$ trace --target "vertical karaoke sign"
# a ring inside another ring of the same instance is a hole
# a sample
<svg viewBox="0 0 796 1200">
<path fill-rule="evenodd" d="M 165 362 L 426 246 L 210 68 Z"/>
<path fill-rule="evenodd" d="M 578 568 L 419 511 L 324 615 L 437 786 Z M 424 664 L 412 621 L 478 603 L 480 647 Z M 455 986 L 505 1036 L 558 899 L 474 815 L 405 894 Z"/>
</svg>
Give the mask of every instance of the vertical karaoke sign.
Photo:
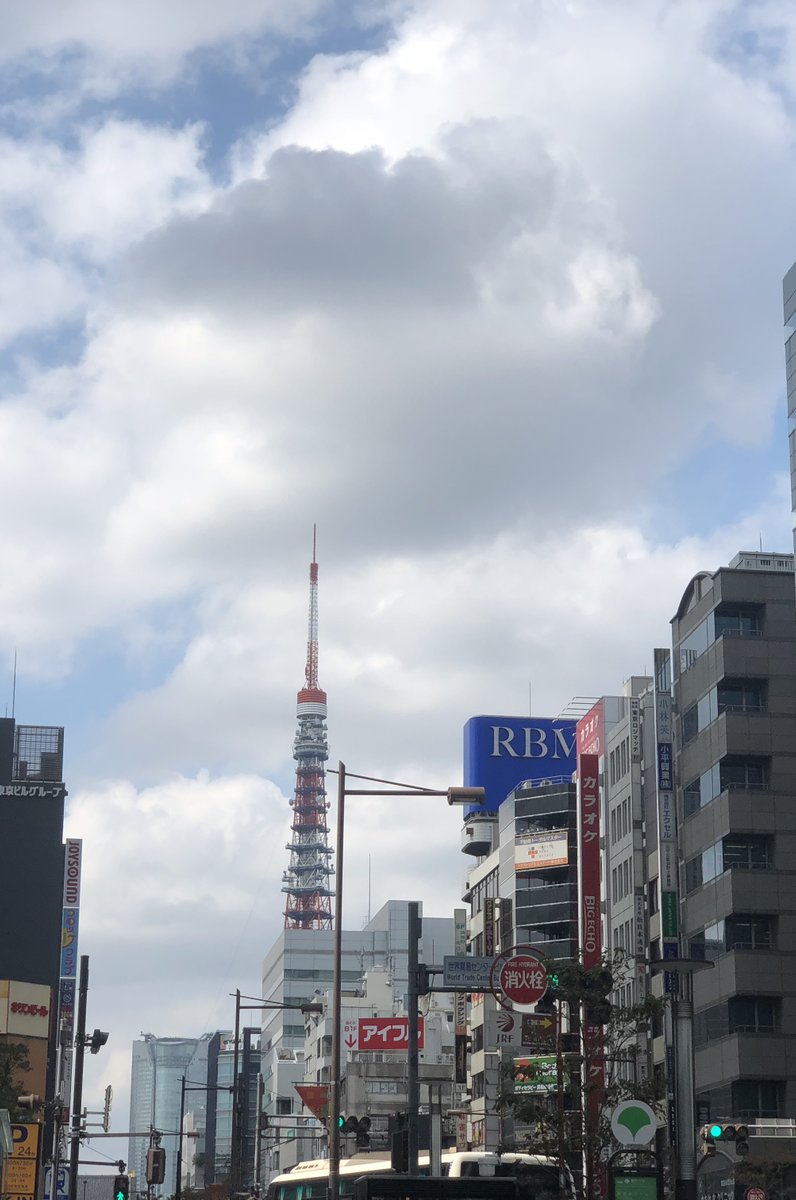
<svg viewBox="0 0 796 1200">
<path fill-rule="evenodd" d="M 589 970 L 599 966 L 602 960 L 600 831 L 600 759 L 595 750 L 604 748 L 604 739 L 601 731 L 597 738 L 593 736 L 578 737 L 579 752 L 582 745 L 587 752 L 578 754 L 578 838 L 579 860 L 579 923 L 581 958 L 584 968 Z M 607 1174 L 599 1157 L 600 1150 L 594 1135 L 598 1128 L 605 1095 L 606 1080 L 602 1028 L 587 1021 L 585 1007 L 582 1012 L 584 1075 L 585 1165 L 590 1197 L 607 1196 Z M 593 711 L 584 718 L 584 726 L 603 730 L 601 709 L 595 724 Z"/>
<path fill-rule="evenodd" d="M 74 1028 L 78 951 L 78 933 L 82 861 L 82 839 L 66 839 L 65 856 L 61 958 L 58 1023 L 61 1060 L 58 1090 L 67 1109 L 69 1105 L 71 1086 L 72 1052 L 71 1047 L 74 1040 Z"/>
</svg>

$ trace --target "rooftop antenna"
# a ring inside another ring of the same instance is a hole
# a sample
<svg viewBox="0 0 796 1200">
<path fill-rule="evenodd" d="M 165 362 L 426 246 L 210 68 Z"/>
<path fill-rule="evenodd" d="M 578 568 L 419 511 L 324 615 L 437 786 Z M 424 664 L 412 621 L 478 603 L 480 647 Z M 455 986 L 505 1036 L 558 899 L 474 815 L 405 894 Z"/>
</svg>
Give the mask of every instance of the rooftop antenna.
<svg viewBox="0 0 796 1200">
<path fill-rule="evenodd" d="M 15 716 L 15 701 L 16 691 L 17 669 L 17 651 L 15 647 L 14 656 L 13 676 L 12 689 L 12 710 L 11 714 L 12 720 Z"/>
</svg>

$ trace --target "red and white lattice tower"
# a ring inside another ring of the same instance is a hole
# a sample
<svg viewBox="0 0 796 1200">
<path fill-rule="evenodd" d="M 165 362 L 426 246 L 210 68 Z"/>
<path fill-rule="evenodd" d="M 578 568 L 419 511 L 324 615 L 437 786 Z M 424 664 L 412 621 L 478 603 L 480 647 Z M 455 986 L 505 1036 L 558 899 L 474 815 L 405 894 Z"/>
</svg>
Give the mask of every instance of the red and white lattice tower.
<svg viewBox="0 0 796 1200">
<path fill-rule="evenodd" d="M 305 685 L 297 694 L 298 727 L 294 743 L 294 757 L 297 763 L 295 793 L 291 802 L 293 813 L 289 869 L 284 873 L 282 891 L 286 894 L 285 929 L 332 929 L 332 892 L 329 886 L 331 850 L 328 844 L 327 802 L 325 784 L 325 762 L 328 757 L 326 720 L 328 696 L 318 685 L 318 568 L 315 552 L 315 531 L 313 531 L 313 557 L 310 569 L 309 625 Z"/>
</svg>

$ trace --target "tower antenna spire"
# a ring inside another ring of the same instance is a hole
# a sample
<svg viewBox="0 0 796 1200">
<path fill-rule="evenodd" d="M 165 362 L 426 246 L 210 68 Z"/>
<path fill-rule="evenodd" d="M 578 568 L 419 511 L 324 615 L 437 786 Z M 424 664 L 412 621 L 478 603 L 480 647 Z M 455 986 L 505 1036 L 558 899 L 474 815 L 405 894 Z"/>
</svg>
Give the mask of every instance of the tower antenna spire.
<svg viewBox="0 0 796 1200">
<path fill-rule="evenodd" d="M 318 661 L 318 567 L 316 555 L 316 526 L 313 524 L 313 550 L 310 572 L 309 612 L 305 685 L 297 694 L 298 726 L 294 742 L 294 757 L 297 763 L 295 793 L 291 803 L 293 811 L 289 866 L 283 877 L 283 891 L 286 895 L 285 929 L 332 929 L 332 892 L 329 886 L 331 850 L 328 844 L 327 802 L 325 786 L 325 761 L 329 757 L 326 725 L 327 695 L 319 686 Z"/>
</svg>

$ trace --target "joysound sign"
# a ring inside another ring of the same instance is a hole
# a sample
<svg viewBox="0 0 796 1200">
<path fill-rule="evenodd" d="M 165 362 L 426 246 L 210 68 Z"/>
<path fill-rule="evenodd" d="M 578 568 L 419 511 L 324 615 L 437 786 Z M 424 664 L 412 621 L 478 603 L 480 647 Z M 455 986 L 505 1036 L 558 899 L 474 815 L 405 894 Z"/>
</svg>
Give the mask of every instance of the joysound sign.
<svg viewBox="0 0 796 1200">
<path fill-rule="evenodd" d="M 544 995 L 547 989 L 547 968 L 539 955 L 529 948 L 519 947 L 495 957 L 490 973 L 490 989 L 503 1007 L 523 1012 L 532 1011 L 537 1003 Z"/>
</svg>

